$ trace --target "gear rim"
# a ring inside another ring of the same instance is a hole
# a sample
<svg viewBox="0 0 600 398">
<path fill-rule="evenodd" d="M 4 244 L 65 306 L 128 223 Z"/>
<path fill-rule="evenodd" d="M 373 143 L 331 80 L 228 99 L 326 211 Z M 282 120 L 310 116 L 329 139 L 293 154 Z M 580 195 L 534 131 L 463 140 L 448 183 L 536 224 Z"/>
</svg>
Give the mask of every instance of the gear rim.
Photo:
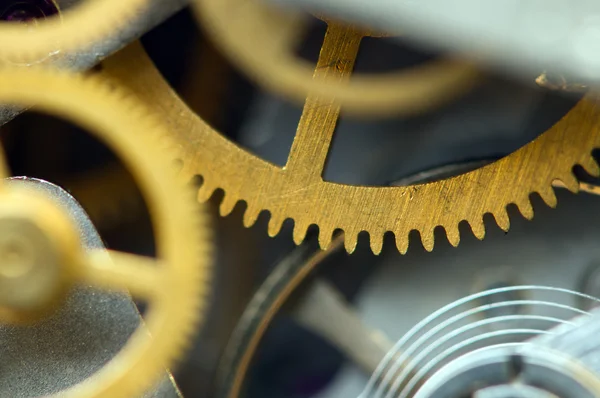
<svg viewBox="0 0 600 398">
<path fill-rule="evenodd" d="M 58 396 L 77 397 L 125 397 L 138 395 L 151 386 L 164 369 L 180 357 L 199 321 L 207 294 L 210 248 L 206 217 L 193 206 L 192 198 L 187 196 L 182 186 L 176 182 L 175 173 L 165 160 L 164 147 L 155 141 L 165 133 L 162 126 L 148 114 L 144 107 L 119 90 L 111 89 L 95 78 L 68 75 L 57 71 L 5 69 L 0 74 L 0 97 L 3 102 L 22 104 L 34 103 L 41 110 L 79 125 L 100 139 L 117 153 L 131 171 L 143 192 L 152 216 L 164 285 L 155 286 L 156 294 L 148 298 L 149 306 L 144 325 L 139 327 L 122 350 L 99 371 L 79 384 L 58 393 Z"/>
<path fill-rule="evenodd" d="M 290 168 L 290 161 L 282 168 L 260 159 L 224 137 L 191 111 L 160 75 L 138 43 L 105 62 L 107 76 L 128 87 L 150 106 L 169 120 L 171 136 L 177 141 L 182 163 L 181 176 L 187 181 L 199 174 L 204 180 L 197 197 L 202 202 L 207 201 L 218 188 L 225 192 L 220 207 L 221 216 L 229 215 L 239 200 L 247 203 L 242 222 L 247 227 L 253 225 L 262 211 L 270 211 L 268 230 L 270 236 L 276 235 L 287 218 L 294 220 L 294 242 L 301 243 L 312 224 L 319 226 L 319 242 L 322 249 L 328 248 L 335 231 L 344 231 L 346 251 L 351 252 L 356 248 L 359 233 L 366 231 L 369 235 L 371 248 L 376 255 L 382 251 L 384 235 L 393 232 L 398 250 L 404 254 L 408 249 L 410 232 L 417 231 L 426 250 L 433 251 L 435 230 L 441 227 L 452 246 L 458 246 L 460 239 L 459 224 L 467 222 L 475 236 L 481 240 L 485 235 L 484 215 L 491 214 L 500 228 L 506 231 L 511 227 L 506 207 L 514 203 L 525 218 L 532 219 L 534 214 L 529 195 L 536 193 L 552 208 L 558 203 L 552 185 L 557 180 L 572 192 L 578 192 L 578 183 L 572 169 L 579 164 L 589 175 L 600 176 L 600 170 L 592 155 L 593 150 L 600 147 L 600 98 L 589 93 L 564 117 L 536 139 L 507 156 L 482 168 L 444 180 L 405 187 L 371 187 L 344 185 L 323 180 L 319 174 Z M 302 117 L 311 118 L 307 111 L 318 109 L 321 103 L 308 100 Z M 321 137 L 308 137 L 311 156 L 321 142 Z M 290 153 L 290 160 L 299 134 L 299 129 Z M 330 129 L 331 119 L 323 122 Z M 311 126 L 316 133 L 321 126 Z M 314 159 L 309 157 L 306 164 L 310 164 Z"/>
<path fill-rule="evenodd" d="M 23 63 L 36 63 L 44 60 L 51 55 L 77 50 L 91 44 L 114 31 L 123 27 L 141 9 L 148 4 L 148 0 L 83 0 L 84 4 L 78 4 L 71 10 L 67 10 L 41 22 L 34 29 L 30 29 L 25 25 L 0 23 L 0 36 L 2 43 L 0 47 L 0 64 Z"/>
</svg>

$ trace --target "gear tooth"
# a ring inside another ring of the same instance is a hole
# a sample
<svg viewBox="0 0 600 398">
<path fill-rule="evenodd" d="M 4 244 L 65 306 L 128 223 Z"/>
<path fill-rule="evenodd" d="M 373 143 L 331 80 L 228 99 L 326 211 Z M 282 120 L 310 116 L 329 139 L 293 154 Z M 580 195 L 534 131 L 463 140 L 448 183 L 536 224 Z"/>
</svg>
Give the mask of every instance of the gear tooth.
<svg viewBox="0 0 600 398">
<path fill-rule="evenodd" d="M 207 184 L 203 184 L 198 190 L 197 195 L 197 200 L 201 203 L 207 202 L 213 194 L 214 190 L 213 188 L 208 186 Z"/>
<path fill-rule="evenodd" d="M 444 229 L 447 238 L 449 242 L 453 247 L 457 247 L 459 245 L 460 241 L 460 234 L 457 224 L 456 226 L 449 227 L 451 226 L 445 226 Z"/>
<path fill-rule="evenodd" d="M 345 248 L 348 253 L 353 253 L 356 248 L 358 240 L 358 235 L 356 232 L 352 231 L 344 231 L 344 242 Z"/>
<path fill-rule="evenodd" d="M 500 229 L 501 229 L 506 232 L 509 230 L 510 226 L 510 220 L 507 212 L 505 208 L 502 208 L 502 209 L 498 211 L 493 214 L 495 220 Z"/>
<path fill-rule="evenodd" d="M 480 240 L 483 240 L 485 236 L 486 231 L 485 230 L 485 226 L 483 222 L 483 219 L 480 219 L 475 221 L 476 220 L 468 221 L 468 222 L 475 237 Z"/>
<path fill-rule="evenodd" d="M 420 234 L 422 244 L 426 251 L 431 252 L 432 252 L 434 247 L 435 241 L 433 230 L 428 230 L 424 231 L 421 231 Z"/>
<path fill-rule="evenodd" d="M 529 220 L 533 219 L 534 215 L 534 212 L 530 201 L 529 198 L 525 198 L 515 203 L 517 206 L 520 212 L 523 216 L 525 218 Z"/>
<path fill-rule="evenodd" d="M 600 176 L 600 168 L 593 156 L 587 156 L 580 164 L 584 169 L 586 172 L 592 176 L 596 177 Z"/>
<path fill-rule="evenodd" d="M 549 207 L 554 208 L 557 206 L 557 199 L 556 195 L 552 186 L 549 186 L 539 190 L 539 194 L 544 201 Z"/>
<path fill-rule="evenodd" d="M 256 221 L 258 217 L 259 212 L 256 208 L 249 205 L 244 213 L 243 218 L 243 225 L 248 228 L 252 226 Z"/>
<path fill-rule="evenodd" d="M 320 247 L 323 250 L 327 250 L 332 241 L 333 231 L 332 229 L 326 228 L 328 229 L 323 228 L 319 230 L 319 234 L 318 238 Z"/>
<path fill-rule="evenodd" d="M 306 224 L 299 222 L 296 221 L 293 230 L 293 241 L 294 241 L 296 245 L 300 245 L 304 240 L 306 235 L 308 226 Z"/>
<path fill-rule="evenodd" d="M 576 194 L 579 190 L 579 182 L 575 176 L 571 173 L 568 173 L 564 175 L 559 179 L 562 184 L 570 191 Z"/>
<path fill-rule="evenodd" d="M 372 250 L 375 255 L 379 255 L 381 252 L 383 247 L 384 237 L 384 233 L 374 232 L 369 234 L 370 245 Z"/>
<path fill-rule="evenodd" d="M 405 254 L 408 250 L 409 242 L 409 238 L 408 234 L 395 234 L 395 238 L 396 244 L 398 250 L 401 254 Z"/>
<path fill-rule="evenodd" d="M 219 208 L 220 215 L 224 217 L 230 214 L 233 210 L 237 201 L 231 196 L 226 193 L 225 193 Z"/>
<path fill-rule="evenodd" d="M 272 211 L 268 224 L 268 234 L 270 237 L 274 237 L 278 234 L 282 227 L 283 221 L 283 217 L 281 217 L 279 213 L 273 213 Z"/>
</svg>

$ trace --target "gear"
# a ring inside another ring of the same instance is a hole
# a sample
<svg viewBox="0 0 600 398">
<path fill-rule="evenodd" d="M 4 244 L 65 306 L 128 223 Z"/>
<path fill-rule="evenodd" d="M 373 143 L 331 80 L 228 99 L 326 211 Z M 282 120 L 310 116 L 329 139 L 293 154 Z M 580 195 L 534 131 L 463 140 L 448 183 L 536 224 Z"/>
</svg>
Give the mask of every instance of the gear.
<svg viewBox="0 0 600 398">
<path fill-rule="evenodd" d="M 290 301 L 298 302 L 298 298 L 291 300 L 294 294 L 305 294 L 306 290 L 300 288 L 311 280 L 310 276 L 315 276 L 315 271 L 321 269 L 339 253 L 343 245 L 343 236 L 337 235 L 326 251 L 317 250 L 313 241 L 308 241 L 291 252 L 274 266 L 268 276 L 254 294 L 240 317 L 236 326 L 221 357 L 216 376 L 216 398 L 236 398 L 243 396 L 244 384 L 248 376 L 249 370 L 273 320 Z M 593 185 L 580 183 L 580 191 L 593 195 L 600 196 L 600 187 Z M 590 300 L 596 305 L 596 299 L 591 300 L 591 296 L 578 294 L 584 303 L 590 305 Z M 370 383 L 383 380 L 381 379 L 371 379 Z M 396 357 L 387 357 L 389 362 Z M 435 175 L 440 171 L 431 170 Z M 404 351 L 395 351 L 399 354 Z M 557 185 L 560 189 L 565 187 Z M 488 289 L 476 290 L 483 291 Z"/>
<path fill-rule="evenodd" d="M 33 28 L 29 24 L 17 23 L 0 23 L 0 40 L 2 44 L 0 48 L 0 63 L 38 63 L 45 60 L 51 55 L 57 55 L 76 50 L 91 44 L 114 31 L 124 26 L 129 21 L 147 4 L 147 0 L 94 0 L 85 2 L 62 14 L 38 21 Z"/>
<path fill-rule="evenodd" d="M 155 231 L 158 258 L 154 259 L 125 253 L 104 250 L 85 254 L 81 248 L 73 220 L 48 198 L 23 193 L 5 185 L 0 188 L 0 286 L 9 287 L 19 284 L 29 289 L 14 288 L 12 295 L 0 294 L 0 317 L 4 322 L 30 321 L 32 313 L 47 312 L 46 304 L 59 299 L 58 294 L 74 283 L 82 283 L 114 291 L 128 291 L 133 296 L 148 303 L 144 325 L 137 330 L 120 353 L 95 374 L 81 383 L 59 393 L 60 397 L 124 397 L 137 396 L 155 383 L 183 352 L 202 313 L 208 283 L 210 248 L 206 216 L 199 215 L 193 200 L 176 181 L 175 172 L 165 160 L 165 147 L 155 141 L 167 134 L 161 125 L 148 114 L 145 108 L 118 89 L 112 89 L 93 77 L 73 77 L 56 71 L 5 69 L 0 74 L 0 102 L 18 105 L 37 104 L 35 109 L 62 117 L 88 130 L 109 146 L 119 155 L 138 183 L 150 211 Z M 53 272 L 48 277 L 47 262 Z"/>
<path fill-rule="evenodd" d="M 269 236 L 277 234 L 288 217 L 295 221 L 293 237 L 297 244 L 303 240 L 310 225 L 315 224 L 319 227 L 319 241 L 322 248 L 328 248 L 335 230 L 344 230 L 346 248 L 349 253 L 355 249 L 359 232 L 368 231 L 371 247 L 374 253 L 381 252 L 385 233 L 391 231 L 395 236 L 397 248 L 403 253 L 407 252 L 411 230 L 419 231 L 424 248 L 430 251 L 434 248 L 434 229 L 443 227 L 450 243 L 456 247 L 460 241 L 459 224 L 467 220 L 476 238 L 483 239 L 485 232 L 483 216 L 491 212 L 500 228 L 506 231 L 510 225 L 506 207 L 513 202 L 525 217 L 530 220 L 534 214 L 529 196 L 537 192 L 547 204 L 554 207 L 557 200 L 552 187 L 553 181 L 560 180 L 571 192 L 578 192 L 578 182 L 572 171 L 573 166 L 580 165 L 591 175 L 598 175 L 600 171 L 591 151 L 600 145 L 600 101 L 592 93 L 583 98 L 566 116 L 538 138 L 510 155 L 491 164 L 461 175 L 435 182 L 399 187 L 370 187 L 345 185 L 324 181 L 321 174 L 341 107 L 314 95 L 307 99 L 287 163 L 281 168 L 260 159 L 233 143 L 206 124 L 181 101 L 164 80 L 138 44 L 112 58 L 105 65 L 105 72 L 131 89 L 168 120 L 171 136 L 177 140 L 183 165 L 181 173 L 188 180 L 199 174 L 204 178 L 198 196 L 200 201 L 206 201 L 218 187 L 226 191 L 219 209 L 222 215 L 229 215 L 238 201 L 244 200 L 248 203 L 243 219 L 244 225 L 251 226 L 263 209 L 271 212 L 268 228 Z M 315 76 L 318 80 L 324 74 L 346 75 L 352 67 L 348 62 L 341 71 L 336 69 L 345 55 L 322 50 Z"/>
<path fill-rule="evenodd" d="M 228 55 L 230 60 L 263 86 L 275 92 L 283 94 L 303 103 L 309 92 L 327 100 L 335 99 L 343 105 L 344 111 L 362 115 L 410 114 L 425 111 L 454 98 L 473 86 L 479 73 L 475 67 L 466 63 L 448 59 L 432 61 L 422 66 L 378 76 L 372 75 L 353 76 L 347 85 L 345 80 L 352 68 L 362 38 L 374 34 L 350 26 L 328 21 L 328 29 L 321 52 L 321 57 L 338 57 L 336 67 L 347 72 L 341 74 L 331 73 L 326 82 L 313 80 L 313 67 L 294 56 L 295 47 L 302 34 L 303 20 L 298 15 L 280 12 L 272 7 L 257 0 L 195 0 L 195 7 L 202 26 L 220 49 Z"/>
</svg>

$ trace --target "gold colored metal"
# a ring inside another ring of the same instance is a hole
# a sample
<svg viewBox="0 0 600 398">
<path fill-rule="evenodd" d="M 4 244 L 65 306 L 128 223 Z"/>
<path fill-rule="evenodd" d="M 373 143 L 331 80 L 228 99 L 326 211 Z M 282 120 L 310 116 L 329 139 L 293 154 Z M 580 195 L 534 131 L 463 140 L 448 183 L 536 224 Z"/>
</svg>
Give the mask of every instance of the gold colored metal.
<svg viewBox="0 0 600 398">
<path fill-rule="evenodd" d="M 197 204 L 176 178 L 168 153 L 173 148 L 164 137 L 169 133 L 144 107 L 118 88 L 110 88 L 94 77 L 69 76 L 56 71 L 5 69 L 0 72 L 0 102 L 22 106 L 35 104 L 37 110 L 64 118 L 87 130 L 105 143 L 119 156 L 135 178 L 151 213 L 158 254 L 156 259 L 118 252 L 96 251 L 86 255 L 76 240 L 74 221 L 64 214 L 52 202 L 30 198 L 0 183 L 0 282 L 3 287 L 10 285 L 10 279 L 24 287 L 18 277 L 35 284 L 33 293 L 20 293 L 16 301 L 5 295 L 0 296 L 0 303 L 13 314 L 25 316 L 31 308 L 37 309 L 56 298 L 57 286 L 81 283 L 113 291 L 127 291 L 134 297 L 148 303 L 144 324 L 137 329 L 123 349 L 99 371 L 81 383 L 59 393 L 60 397 L 89 398 L 138 396 L 157 381 L 182 353 L 202 316 L 209 275 L 210 244 L 206 216 L 198 211 Z M 51 276 L 38 274 L 46 266 L 50 267 Z"/>
<path fill-rule="evenodd" d="M 363 115 L 404 115 L 422 112 L 440 105 L 468 90 L 477 80 L 478 72 L 475 67 L 466 63 L 448 59 L 433 61 L 417 67 L 381 75 L 363 75 L 353 76 L 349 83 L 337 76 L 325 74 L 317 81 L 312 79 L 313 67 L 297 58 L 294 51 L 302 32 L 304 19 L 295 14 L 284 13 L 258 0 L 194 0 L 201 25 L 230 60 L 260 84 L 270 90 L 302 102 L 309 95 L 318 96 L 324 100 L 334 100 L 343 105 L 345 112 Z M 360 28 L 327 21 L 328 28 L 321 54 L 322 58 L 328 56 L 327 52 L 333 50 L 345 55 L 336 59 L 337 64 L 328 66 L 340 70 L 351 70 L 362 38 L 371 34 Z"/>
<path fill-rule="evenodd" d="M 324 181 L 321 176 L 341 106 L 315 95 L 307 98 L 287 164 L 282 168 L 258 158 L 221 135 L 198 117 L 177 97 L 145 54 L 140 45 L 136 44 L 105 62 L 105 73 L 131 89 L 170 124 L 170 136 L 177 141 L 182 165 L 181 175 L 186 181 L 200 174 L 204 179 L 198 195 L 199 201 L 206 201 L 218 187 L 225 191 L 220 208 L 221 215 L 229 214 L 239 200 L 246 200 L 247 206 L 243 219 L 244 225 L 251 226 L 263 209 L 271 212 L 268 228 L 270 237 L 278 233 L 285 219 L 294 219 L 294 241 L 299 244 L 304 238 L 308 227 L 312 224 L 319 226 L 319 243 L 325 250 L 330 244 L 334 230 L 344 230 L 346 251 L 351 252 L 355 249 L 359 232 L 368 231 L 372 251 L 377 254 L 382 250 L 384 234 L 390 231 L 394 234 L 398 250 L 404 254 L 408 249 L 409 233 L 414 230 L 419 232 L 424 247 L 430 251 L 434 246 L 434 229 L 442 226 L 452 246 L 460 244 L 459 223 L 466 220 L 477 238 L 483 239 L 485 232 L 483 217 L 487 212 L 492 214 L 500 228 L 507 231 L 510 225 L 506 206 L 515 203 L 525 218 L 531 219 L 534 214 L 529 196 L 537 192 L 549 206 L 555 207 L 557 200 L 552 187 L 552 181 L 561 180 L 569 190 L 576 192 L 579 185 L 571 169 L 579 163 L 589 174 L 598 175 L 600 171 L 590 152 L 600 145 L 600 101 L 590 93 L 574 107 L 566 116 L 538 138 L 505 158 L 477 170 L 437 182 L 397 187 L 371 187 L 346 185 Z M 344 47 L 322 49 L 314 79 L 319 82 L 323 76 L 335 77 L 340 81 L 346 80 L 352 69 L 351 63 Z"/>
<path fill-rule="evenodd" d="M 0 320 L 12 323 L 30 322 L 45 315 L 64 299 L 68 289 L 74 281 L 78 265 L 82 256 L 78 233 L 69 217 L 57 206 L 46 198 L 29 190 L 11 188 L 0 195 Z"/>
<path fill-rule="evenodd" d="M 0 22 L 0 63 L 37 63 L 51 55 L 55 55 L 79 49 L 91 43 L 124 26 L 146 5 L 148 0 L 92 0 L 84 1 L 71 9 L 38 22 L 34 25 L 5 22 Z"/>
</svg>

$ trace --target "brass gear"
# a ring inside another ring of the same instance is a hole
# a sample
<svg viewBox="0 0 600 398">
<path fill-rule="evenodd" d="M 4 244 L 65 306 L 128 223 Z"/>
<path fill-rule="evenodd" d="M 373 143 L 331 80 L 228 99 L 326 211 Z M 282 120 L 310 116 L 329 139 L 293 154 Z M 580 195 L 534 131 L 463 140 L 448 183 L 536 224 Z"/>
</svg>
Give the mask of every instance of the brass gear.
<svg viewBox="0 0 600 398">
<path fill-rule="evenodd" d="M 434 60 L 415 67 L 378 75 L 368 74 L 355 75 L 349 81 L 334 73 L 325 80 L 313 81 L 313 67 L 293 54 L 301 36 L 305 20 L 296 14 L 284 13 L 260 0 L 194 0 L 194 5 L 202 27 L 217 46 L 237 66 L 265 88 L 303 103 L 308 94 L 317 95 L 326 100 L 334 99 L 344 107 L 344 112 L 368 116 L 411 114 L 422 112 L 440 105 L 469 90 L 478 79 L 479 71 L 472 64 L 452 59 Z M 333 50 L 345 54 L 337 60 L 337 69 L 348 69 L 345 64 L 353 64 L 362 39 L 375 34 L 356 27 L 322 19 L 327 23 L 328 27 L 321 53 Z"/>
<path fill-rule="evenodd" d="M 58 279 L 36 278 L 38 284 L 54 283 L 54 291 L 59 291 L 58 287 L 76 282 L 116 291 L 127 291 L 134 297 L 149 302 L 144 321 L 122 350 L 99 371 L 79 384 L 57 394 L 62 397 L 124 397 L 137 396 L 153 385 L 182 354 L 203 314 L 209 274 L 210 240 L 206 214 L 200 214 L 192 198 L 176 180 L 176 174 L 164 153 L 174 148 L 159 140 L 168 133 L 141 105 L 119 89 L 108 87 L 94 77 L 70 76 L 56 71 L 5 69 L 0 72 L 0 102 L 18 105 L 36 104 L 36 109 L 68 120 L 89 131 L 111 148 L 123 161 L 137 181 L 151 213 L 157 246 L 158 259 L 111 251 L 83 252 L 72 220 L 47 198 L 36 198 L 37 202 L 22 202 L 12 188 L 0 184 L 0 279 L 4 287 L 17 277 L 26 279 L 40 274 L 28 270 L 40 270 L 38 259 L 51 258 L 60 270 Z M 28 317 L 30 310 L 40 309 L 40 303 L 25 297 L 20 301 L 0 295 L 0 315 L 4 321 L 20 321 Z M 20 234 L 13 228 L 2 228 L 8 221 L 23 223 L 37 228 L 37 240 L 30 239 L 31 234 Z M 17 242 L 24 241 L 20 246 L 14 244 L 11 234 L 16 234 Z M 27 247 L 35 251 L 17 250 L 12 247 Z M 43 286 L 44 293 L 53 290 Z M 1 177 L 7 176 L 5 167 Z M 45 242 L 37 246 L 31 242 Z M 8 205 L 10 212 L 2 211 Z"/>
<path fill-rule="evenodd" d="M 308 227 L 315 223 L 319 228 L 319 242 L 323 249 L 328 248 L 335 230 L 344 230 L 346 251 L 351 252 L 355 249 L 359 232 L 369 232 L 371 249 L 377 254 L 381 251 L 385 234 L 390 231 L 395 235 L 397 248 L 403 253 L 407 252 L 411 230 L 419 231 L 424 248 L 430 251 L 434 248 L 434 228 L 443 227 L 451 245 L 457 246 L 460 240 L 459 223 L 466 220 L 477 238 L 483 239 L 485 232 L 483 217 L 487 212 L 492 214 L 500 228 L 508 231 L 509 221 L 506 206 L 515 203 L 524 217 L 531 219 L 534 215 L 529 195 L 537 192 L 547 204 L 554 207 L 557 200 L 552 187 L 553 181 L 560 180 L 572 192 L 578 191 L 578 182 L 572 172 L 574 165 L 581 165 L 590 175 L 598 175 L 600 171 L 591 151 L 600 145 L 600 102 L 594 94 L 588 94 L 566 116 L 538 138 L 508 156 L 489 165 L 458 176 L 440 181 L 403 187 L 371 187 L 346 185 L 324 181 L 321 175 L 340 110 L 340 106 L 316 96 L 310 96 L 306 101 L 287 163 L 283 169 L 258 158 L 221 135 L 195 115 L 171 89 L 137 43 L 105 63 L 105 71 L 135 92 L 168 121 L 171 135 L 179 144 L 183 178 L 190 179 L 199 174 L 204 178 L 198 196 L 200 201 L 206 201 L 218 187 L 225 191 L 220 207 L 221 215 L 228 215 L 239 200 L 246 200 L 247 206 L 243 219 L 244 225 L 251 226 L 263 209 L 271 212 L 268 228 L 269 236 L 277 235 L 285 219 L 294 219 L 294 240 L 298 245 L 304 238 Z M 343 80 L 351 71 L 353 62 L 345 62 L 341 71 L 336 68 L 345 57 L 344 51 L 322 50 L 314 78 L 336 73 Z"/>
<path fill-rule="evenodd" d="M 36 63 L 46 60 L 51 55 L 57 55 L 83 48 L 91 44 L 126 25 L 148 2 L 148 0 L 86 0 L 63 13 L 38 21 L 34 27 L 19 23 L 0 23 L 0 63 L 6 64 L 23 63 Z"/>
</svg>

